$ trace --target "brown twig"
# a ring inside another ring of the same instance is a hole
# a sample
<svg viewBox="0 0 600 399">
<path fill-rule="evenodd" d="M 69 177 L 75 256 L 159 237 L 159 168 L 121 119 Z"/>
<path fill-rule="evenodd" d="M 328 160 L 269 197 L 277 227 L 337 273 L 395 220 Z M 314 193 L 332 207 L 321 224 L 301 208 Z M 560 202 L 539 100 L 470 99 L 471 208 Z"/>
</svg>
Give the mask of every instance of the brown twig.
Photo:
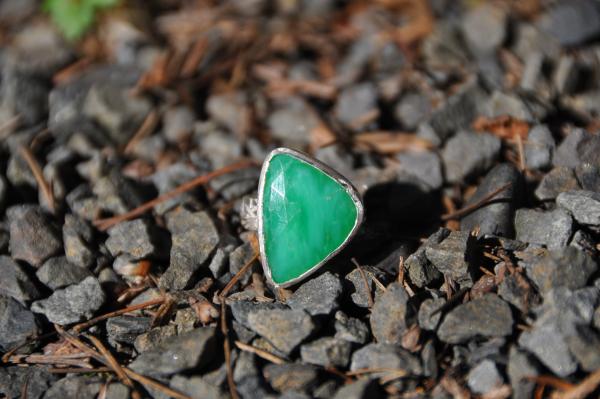
<svg viewBox="0 0 600 399">
<path fill-rule="evenodd" d="M 468 206 L 462 208 L 454 212 L 445 214 L 441 216 L 441 221 L 446 221 L 454 219 L 459 219 L 465 216 L 486 205 L 491 200 L 499 194 L 511 187 L 512 183 L 507 183 L 490 193 L 485 196 L 480 200 L 475 203 Z"/>
<path fill-rule="evenodd" d="M 50 186 L 46 181 L 43 175 L 43 171 L 38 162 L 33 155 L 30 150 L 30 149 L 25 146 L 21 146 L 19 149 L 20 153 L 27 163 L 32 172 L 39 187 L 52 213 L 54 213 L 56 209 L 56 205 L 54 195 Z"/>
<path fill-rule="evenodd" d="M 257 162 L 250 160 L 243 160 L 206 174 L 197 177 L 179 186 L 173 190 L 145 203 L 138 207 L 126 213 L 109 218 L 96 220 L 94 224 L 99 230 L 104 231 L 117 224 L 141 215 L 150 210 L 161 203 L 188 191 L 198 186 L 203 185 L 215 178 L 241 169 L 257 166 Z"/>
<path fill-rule="evenodd" d="M 21 122 L 22 116 L 18 114 L 8 119 L 4 124 L 0 125 L 0 139 L 2 139 L 9 135 L 13 130 L 14 129 L 18 127 Z"/>
<path fill-rule="evenodd" d="M 255 346 L 245 344 L 239 341 L 235 341 L 235 345 L 241 350 L 255 354 L 260 357 L 275 364 L 282 364 L 286 363 L 285 360 L 267 351 L 254 347 Z"/>
<path fill-rule="evenodd" d="M 137 373 L 128 368 L 124 368 L 125 373 L 132 379 L 143 385 L 160 391 L 170 397 L 177 399 L 193 399 L 189 396 L 181 393 L 168 387 L 153 380 Z"/>
<path fill-rule="evenodd" d="M 124 154 L 131 154 L 137 144 L 144 138 L 153 132 L 157 125 L 160 120 L 160 113 L 156 109 L 152 109 L 146 116 L 138 129 L 127 144 L 123 150 Z"/>
<path fill-rule="evenodd" d="M 134 380 L 145 386 L 149 386 L 166 394 L 167 395 L 177 399 L 191 399 L 190 397 L 163 385 L 151 379 L 136 373 L 128 368 L 124 367 L 122 369 L 130 379 Z M 108 360 L 99 353 L 85 344 L 76 337 L 63 329 L 56 324 L 55 327 L 59 335 L 60 335 L 73 345 L 89 355 L 91 357 L 103 364 L 110 367 Z M 115 371 L 112 368 L 111 366 L 111 371 Z"/>
<path fill-rule="evenodd" d="M 224 341 L 223 347 L 224 351 L 225 360 L 228 386 L 230 395 L 233 399 L 240 399 L 236 389 L 235 382 L 233 376 L 233 369 L 231 363 L 231 350 L 229 337 L 229 333 L 227 324 L 226 311 L 227 309 L 225 296 L 220 296 L 221 314 L 221 331 L 223 335 Z"/>
<path fill-rule="evenodd" d="M 113 370 L 109 367 L 98 367 L 93 369 L 73 368 L 55 368 L 57 367 L 48 369 L 48 372 L 55 374 L 77 374 L 82 373 L 80 374 L 89 373 L 105 373 Z"/>
<path fill-rule="evenodd" d="M 85 336 L 92 342 L 97 349 L 104 357 L 109 364 L 109 365 L 114 371 L 117 376 L 121 381 L 125 385 L 129 387 L 133 388 L 133 383 L 131 379 L 126 374 L 121 366 L 108 349 L 104 345 L 101 341 L 92 335 Z"/>
<path fill-rule="evenodd" d="M 232 288 L 247 271 L 254 263 L 254 262 L 258 260 L 259 254 L 255 252 L 255 253 L 251 259 L 234 275 L 224 288 L 218 296 L 224 299 Z"/>
<path fill-rule="evenodd" d="M 367 277 L 364 271 L 355 258 L 350 259 L 355 265 L 360 274 L 363 281 L 366 292 L 367 293 L 368 307 L 370 310 L 373 306 L 374 302 L 369 284 L 367 278 Z"/>
<path fill-rule="evenodd" d="M 583 399 L 585 398 L 597 389 L 600 384 L 600 369 L 599 369 L 588 375 L 585 379 L 578 384 L 574 386 L 568 387 L 565 385 L 563 385 L 565 392 L 552 394 L 552 399 Z"/>
<path fill-rule="evenodd" d="M 156 305 L 161 304 L 165 301 L 164 297 L 154 299 L 138 304 L 129 306 L 123 309 L 118 310 L 110 312 L 87 321 L 73 326 L 72 330 L 75 332 L 80 332 L 104 320 L 124 314 Z"/>
</svg>

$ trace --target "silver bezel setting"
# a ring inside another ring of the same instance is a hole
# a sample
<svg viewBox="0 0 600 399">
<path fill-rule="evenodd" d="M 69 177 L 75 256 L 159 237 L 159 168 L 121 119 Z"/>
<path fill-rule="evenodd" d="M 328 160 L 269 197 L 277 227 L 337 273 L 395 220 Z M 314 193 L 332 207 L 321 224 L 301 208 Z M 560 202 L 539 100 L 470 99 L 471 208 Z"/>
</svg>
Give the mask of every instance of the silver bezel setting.
<svg viewBox="0 0 600 399">
<path fill-rule="evenodd" d="M 261 262 L 264 273 L 269 283 L 278 288 L 283 288 L 291 286 L 299 282 L 315 272 L 329 260 L 341 251 L 356 234 L 363 221 L 364 213 L 364 208 L 358 192 L 351 182 L 329 166 L 304 153 L 284 147 L 272 150 L 263 163 L 260 175 L 258 189 L 258 236 Z M 263 196 L 266 172 L 273 157 L 280 154 L 285 154 L 290 155 L 312 166 L 326 174 L 340 184 L 350 196 L 357 209 L 357 216 L 353 227 L 347 238 L 333 251 L 324 259 L 298 277 L 284 283 L 280 284 L 273 281 L 265 250 L 265 244 L 263 226 Z"/>
</svg>

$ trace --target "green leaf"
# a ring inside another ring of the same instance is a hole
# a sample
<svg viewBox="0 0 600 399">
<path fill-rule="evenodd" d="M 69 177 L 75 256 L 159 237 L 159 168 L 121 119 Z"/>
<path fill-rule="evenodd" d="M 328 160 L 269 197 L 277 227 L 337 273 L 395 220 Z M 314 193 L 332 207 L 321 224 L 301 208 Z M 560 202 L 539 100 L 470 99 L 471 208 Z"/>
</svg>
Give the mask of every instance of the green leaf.
<svg viewBox="0 0 600 399">
<path fill-rule="evenodd" d="M 119 0 L 45 0 L 43 6 L 44 10 L 48 12 L 54 22 L 68 39 L 73 40 L 79 38 L 90 28 L 94 21 L 97 9 L 107 8 L 117 5 Z"/>
</svg>

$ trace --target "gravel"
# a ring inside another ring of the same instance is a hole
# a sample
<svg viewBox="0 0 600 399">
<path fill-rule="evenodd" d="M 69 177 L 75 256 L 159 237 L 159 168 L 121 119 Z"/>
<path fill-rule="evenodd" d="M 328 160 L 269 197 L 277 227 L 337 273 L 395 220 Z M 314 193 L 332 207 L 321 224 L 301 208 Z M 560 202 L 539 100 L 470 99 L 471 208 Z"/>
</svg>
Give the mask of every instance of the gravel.
<svg viewBox="0 0 600 399">
<path fill-rule="evenodd" d="M 287 304 L 293 309 L 303 309 L 313 316 L 322 315 L 329 315 L 336 311 L 340 306 L 339 302 L 343 289 L 340 279 L 336 276 L 328 272 L 312 279 L 301 285 L 287 301 Z"/>
<path fill-rule="evenodd" d="M 317 329 L 317 327 L 308 313 L 303 310 L 273 309 L 258 309 L 247 314 L 247 319 L 248 327 L 255 332 L 266 339 L 278 350 L 286 354 L 290 354 L 296 348 Z"/>
<path fill-rule="evenodd" d="M 180 290 L 189 287 L 194 282 L 198 272 L 207 261 L 219 243 L 219 237 L 216 227 L 207 212 L 191 212 L 183 208 L 179 208 L 168 215 L 167 225 L 171 233 L 170 265 L 159 281 L 159 287 L 170 290 Z"/>
<path fill-rule="evenodd" d="M 467 376 L 467 383 L 472 392 L 479 394 L 485 394 L 498 387 L 504 382 L 494 362 L 490 360 L 484 360 L 472 369 L 469 372 Z"/>
<path fill-rule="evenodd" d="M 39 266 L 47 259 L 52 256 L 57 254 L 62 248 L 62 241 L 50 219 L 39 207 L 31 205 L 20 205 L 9 208 L 6 213 L 9 222 L 10 236 L 10 250 L 11 256 L 15 259 L 25 261 L 34 266 Z"/>
<path fill-rule="evenodd" d="M 400 369 L 412 374 L 418 375 L 422 373 L 422 369 L 420 360 L 405 350 L 396 345 L 377 343 L 370 343 L 353 353 L 350 368 L 351 371 L 366 369 L 390 369 L 395 370 Z M 386 373 L 373 373 L 373 376 L 381 375 Z"/>
<path fill-rule="evenodd" d="M 39 335 L 41 330 L 36 317 L 25 307 L 13 299 L 5 296 L 0 296 L 0 347 L 2 351 L 6 352 L 13 348 L 15 345 L 20 344 L 28 339 Z"/>
<path fill-rule="evenodd" d="M 344 368 L 349 364 L 352 346 L 352 343 L 343 339 L 324 337 L 309 343 L 302 345 L 301 350 L 301 357 L 304 362 L 325 367 L 333 367 Z"/>
<path fill-rule="evenodd" d="M 400 344 L 403 336 L 407 329 L 407 318 L 409 311 L 407 304 L 409 297 L 405 290 L 400 283 L 393 283 L 387 286 L 385 293 L 378 297 L 373 306 L 370 318 L 371 329 L 375 338 L 379 342 L 389 344 Z"/>
<path fill-rule="evenodd" d="M 464 342 L 478 336 L 489 337 L 500 337 L 510 335 L 513 329 L 513 317 L 509 305 L 497 296 L 493 294 L 487 294 L 479 298 L 458 306 L 445 315 L 437 332 L 438 336 L 442 341 L 455 344 Z"/>
<path fill-rule="evenodd" d="M 550 201 L 555 199 L 560 193 L 581 188 L 573 170 L 568 167 L 560 166 L 551 170 L 543 177 L 535 191 L 535 197 L 541 201 Z"/>
<path fill-rule="evenodd" d="M 450 183 L 461 183 L 477 174 L 484 172 L 492 166 L 498 155 L 501 147 L 501 143 L 499 139 L 492 135 L 483 133 L 481 134 L 465 131 L 461 131 L 449 139 L 442 151 L 441 155 L 445 169 L 445 174 L 446 180 Z"/>
<path fill-rule="evenodd" d="M 66 257 L 54 257 L 49 259 L 37 270 L 36 275 L 39 281 L 51 289 L 54 290 L 78 283 L 93 274 L 87 269 L 73 264 L 68 261 Z"/>
<path fill-rule="evenodd" d="M 491 194 L 502 187 L 508 185 L 506 189 L 496 195 L 491 203 L 481 207 L 461 219 L 461 230 L 471 231 L 478 228 L 480 235 L 491 235 L 507 237 L 513 237 L 514 233 L 513 224 L 513 216 L 516 208 L 519 204 L 522 196 L 522 178 L 520 173 L 512 164 L 499 164 L 489 171 L 479 186 L 477 190 L 464 206 L 470 206 L 480 201 L 486 196 Z"/>
<path fill-rule="evenodd" d="M 569 213 L 561 209 L 556 209 L 552 211 L 545 211 L 525 209 L 520 209 L 516 212 L 515 221 L 516 239 L 525 242 L 543 245 L 551 249 L 555 249 L 563 247 L 567 245 L 573 232 L 573 222 Z"/>
<path fill-rule="evenodd" d="M 19 302 L 24 303 L 39 298 L 41 294 L 38 288 L 29 274 L 23 266 L 16 262 L 8 256 L 0 255 L 0 275 L 2 275 L 2 279 L 0 281 L 0 294 L 12 297 Z"/>
<path fill-rule="evenodd" d="M 456 281 L 462 286 L 470 286 L 474 283 L 470 263 L 470 253 L 472 253 L 474 243 L 473 238 L 468 232 L 458 231 L 452 231 L 443 240 L 436 244 L 428 245 L 425 249 L 425 254 L 427 258 L 436 268 L 440 272 Z"/>
<path fill-rule="evenodd" d="M 580 288 L 584 286 L 593 273 L 597 270 L 598 265 L 588 254 L 574 247 L 569 246 L 561 249 L 549 250 L 530 251 L 523 254 L 523 263 L 527 275 L 540 291 L 546 292 L 556 287 L 566 287 L 572 289 Z"/>
<path fill-rule="evenodd" d="M 204 328 L 198 328 L 180 335 L 168 338 L 155 348 L 146 351 L 141 354 L 131 363 L 129 367 L 140 374 L 157 377 L 169 376 L 180 372 L 205 366 L 209 364 L 216 350 L 214 343 L 215 335 L 215 329 L 211 327 Z"/>
<path fill-rule="evenodd" d="M 91 318 L 98 309 L 103 305 L 106 300 L 106 296 L 96 277 L 91 276 L 86 278 L 78 284 L 71 285 L 63 289 L 56 290 L 49 298 L 33 302 L 31 310 L 36 313 L 40 313 L 46 316 L 49 321 L 61 325 L 65 325 L 85 320 Z"/>
<path fill-rule="evenodd" d="M 109 236 L 106 242 L 106 246 L 112 256 L 117 256 L 123 254 L 128 254 L 137 259 L 142 259 L 155 254 L 156 248 L 150 226 L 149 222 L 144 219 L 138 219 L 121 223 L 112 228 L 108 232 Z"/>
<path fill-rule="evenodd" d="M 560 193 L 556 199 L 557 204 L 571 213 L 577 222 L 584 225 L 596 226 L 600 226 L 600 193 L 596 193 L 591 191 L 578 190 Z"/>
</svg>

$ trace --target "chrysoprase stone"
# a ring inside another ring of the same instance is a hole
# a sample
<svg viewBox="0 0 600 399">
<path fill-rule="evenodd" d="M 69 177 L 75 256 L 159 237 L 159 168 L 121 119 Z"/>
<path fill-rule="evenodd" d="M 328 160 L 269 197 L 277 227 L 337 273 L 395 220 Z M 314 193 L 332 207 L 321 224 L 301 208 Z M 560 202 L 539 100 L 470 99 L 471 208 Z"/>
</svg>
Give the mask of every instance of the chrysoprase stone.
<svg viewBox="0 0 600 399">
<path fill-rule="evenodd" d="M 332 252 L 339 248 L 352 232 L 358 218 L 358 209 L 352 198 L 344 187 L 327 174 L 293 155 L 280 153 L 272 157 L 265 175 L 262 209 L 264 244 L 265 253 L 273 281 L 278 284 L 283 284 L 300 276 L 322 261 Z"/>
</svg>

